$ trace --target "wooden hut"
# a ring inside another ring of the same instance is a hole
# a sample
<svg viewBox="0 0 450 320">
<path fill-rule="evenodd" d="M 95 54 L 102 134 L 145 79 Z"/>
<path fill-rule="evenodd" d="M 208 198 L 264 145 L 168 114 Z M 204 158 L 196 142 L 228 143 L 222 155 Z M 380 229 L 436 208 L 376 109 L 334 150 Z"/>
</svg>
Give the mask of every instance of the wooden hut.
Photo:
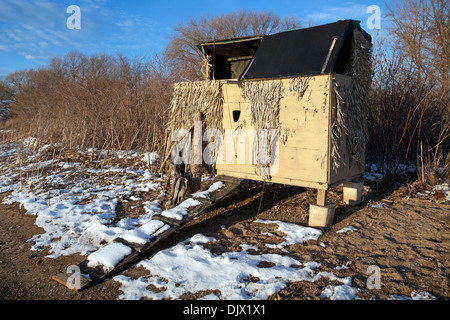
<svg viewBox="0 0 450 320">
<path fill-rule="evenodd" d="M 169 131 L 190 127 L 196 113 L 201 112 L 204 116 L 205 129 L 214 129 L 221 133 L 221 138 L 214 138 L 214 163 L 217 174 L 248 179 L 313 188 L 318 190 L 317 202 L 310 207 L 310 224 L 328 226 L 334 214 L 334 205 L 327 204 L 327 191 L 332 186 L 357 181 L 364 171 L 365 144 L 367 136 L 366 115 L 366 97 L 371 81 L 371 38 L 360 26 L 358 21 L 346 20 L 329 24 L 270 35 L 203 42 L 198 45 L 205 57 L 204 66 L 205 81 L 179 83 L 175 87 Z M 363 184 L 357 183 L 356 189 L 346 185 L 347 192 L 355 192 L 359 198 Z M 312 216 L 319 211 L 319 221 Z M 204 136 L 204 143 L 211 142 Z"/>
</svg>

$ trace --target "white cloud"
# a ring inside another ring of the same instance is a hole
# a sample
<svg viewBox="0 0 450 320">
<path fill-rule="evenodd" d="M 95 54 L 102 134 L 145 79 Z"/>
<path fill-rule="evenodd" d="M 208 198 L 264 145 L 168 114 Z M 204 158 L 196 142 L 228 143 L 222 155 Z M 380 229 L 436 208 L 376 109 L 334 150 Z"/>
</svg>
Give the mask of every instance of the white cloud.
<svg viewBox="0 0 450 320">
<path fill-rule="evenodd" d="M 161 26 L 153 19 L 148 19 L 144 13 L 131 14 L 131 12 L 116 11 L 106 0 L 78 0 L 74 3 L 81 8 L 81 29 L 75 29 L 71 30 L 67 28 L 67 19 L 71 16 L 66 11 L 70 3 L 56 0 L 0 0 L 0 64 L 4 67 L 22 69 L 34 64 L 45 64 L 45 60 L 55 56 L 62 55 L 72 50 L 76 50 L 88 54 L 102 52 L 132 54 L 147 54 L 162 49 L 164 42 Z"/>
<path fill-rule="evenodd" d="M 366 8 L 367 10 L 367 5 L 358 3 L 351 2 L 347 2 L 337 6 L 319 7 L 319 11 L 312 12 L 307 15 L 305 21 L 312 20 L 316 24 L 321 24 L 335 21 L 340 20 L 352 19 L 356 20 L 360 19 L 362 21 L 367 19 Z"/>
<path fill-rule="evenodd" d="M 2 43 L 0 50 L 5 51 L 5 48 L 9 48 L 28 60 L 33 59 L 43 59 L 43 57 L 49 57 L 75 49 L 82 50 L 86 48 L 99 48 L 100 43 L 96 35 L 97 29 L 95 26 L 96 21 L 89 21 L 89 15 L 94 16 L 96 8 L 101 8 L 92 1 L 81 1 L 84 18 L 83 25 L 81 30 L 68 30 L 66 22 L 69 15 L 66 11 L 67 7 L 60 2 L 53 0 L 35 0 L 31 1 L 15 0 L 2 0 L 0 3 L 0 29 L 2 29 L 0 36 L 0 43 Z"/>
</svg>

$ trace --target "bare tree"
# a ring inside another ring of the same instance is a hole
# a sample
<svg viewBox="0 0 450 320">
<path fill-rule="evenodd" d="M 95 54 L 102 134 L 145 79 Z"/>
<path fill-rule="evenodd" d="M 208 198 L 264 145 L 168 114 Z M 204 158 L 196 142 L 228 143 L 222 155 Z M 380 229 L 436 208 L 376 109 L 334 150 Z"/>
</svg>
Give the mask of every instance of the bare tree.
<svg viewBox="0 0 450 320">
<path fill-rule="evenodd" d="M 386 43 L 376 44 L 377 49 L 375 57 L 375 75 L 369 99 L 371 105 L 369 119 L 370 141 L 368 145 L 369 162 L 378 161 L 379 167 L 383 167 L 383 173 L 393 181 L 399 164 L 415 164 L 421 184 L 434 183 L 439 179 L 449 179 L 449 170 L 448 157 L 450 142 L 450 122 L 448 69 L 449 25 L 448 2 L 444 0 L 394 0 L 389 4 L 385 4 L 388 8 L 388 17 L 392 23 L 389 29 L 391 37 L 390 52 L 388 53 Z"/>
<path fill-rule="evenodd" d="M 443 86 L 448 89 L 449 85 L 449 65 L 450 53 L 449 49 L 450 45 L 450 29 L 449 2 L 445 0 L 430 1 L 431 10 L 430 8 L 430 26 L 429 30 L 430 40 L 427 44 L 426 48 L 435 59 L 431 60 L 435 69 L 441 77 Z"/>
<path fill-rule="evenodd" d="M 0 79 L 0 120 L 7 119 L 10 115 L 10 106 L 11 102 L 14 97 L 13 91 L 12 90 L 5 81 L 4 81 Z"/>
<path fill-rule="evenodd" d="M 448 90 L 449 55 L 450 37 L 449 8 L 448 0 L 394 0 L 392 5 L 386 4 L 388 11 L 388 18 L 394 23 L 390 29 L 403 53 L 414 67 L 419 80 L 424 81 L 437 81 L 440 85 L 440 87 Z"/>
<path fill-rule="evenodd" d="M 200 68 L 203 56 L 196 46 L 199 43 L 204 41 L 217 40 L 257 35 L 265 35 L 290 30 L 296 29 L 301 27 L 300 21 L 294 16 L 281 17 L 271 11 L 265 12 L 260 12 L 245 10 L 238 11 L 212 17 L 207 15 L 203 15 L 197 19 L 191 18 L 186 22 L 181 21 L 174 27 L 174 31 L 167 49 L 167 55 L 178 74 L 180 80 L 193 80 L 202 79 Z"/>
<path fill-rule="evenodd" d="M 85 147 L 92 146 L 107 149 L 135 149 L 153 151 L 159 148 L 167 120 L 167 110 L 170 104 L 173 80 L 163 54 L 146 59 L 140 56 L 132 59 L 120 54 L 116 56 L 105 54 L 86 55 L 73 51 L 61 57 L 52 58 L 47 67 L 19 71 L 9 74 L 3 83 L 15 95 L 11 105 L 19 123 L 21 131 L 49 142 L 59 142 L 68 147 L 78 146 Z"/>
<path fill-rule="evenodd" d="M 11 100 L 13 97 L 13 92 L 11 87 L 4 81 L 0 79 L 0 100 Z"/>
</svg>

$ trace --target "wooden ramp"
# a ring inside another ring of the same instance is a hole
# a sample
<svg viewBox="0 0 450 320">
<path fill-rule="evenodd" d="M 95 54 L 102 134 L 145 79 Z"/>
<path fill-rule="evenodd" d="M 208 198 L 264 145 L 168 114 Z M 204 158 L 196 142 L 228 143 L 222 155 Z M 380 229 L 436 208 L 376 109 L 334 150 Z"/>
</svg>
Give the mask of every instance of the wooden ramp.
<svg viewBox="0 0 450 320">
<path fill-rule="evenodd" d="M 205 186 L 200 192 L 210 190 L 214 183 L 221 181 L 223 183 L 220 189 L 209 192 L 207 197 L 197 197 L 198 192 L 185 198 L 186 201 L 191 198 L 200 202 L 201 204 L 187 208 L 187 214 L 180 220 L 164 216 L 164 212 L 151 218 L 154 220 L 159 220 L 163 222 L 163 226 L 154 232 L 150 240 L 144 244 L 133 243 L 117 237 L 113 242 L 120 243 L 130 248 L 132 253 L 127 255 L 111 270 L 107 270 L 101 265 L 94 267 L 89 266 L 89 260 L 87 259 L 80 263 L 76 267 L 72 266 L 66 270 L 52 277 L 52 279 L 76 291 L 81 290 L 100 282 L 114 274 L 122 270 L 131 263 L 136 261 L 150 251 L 155 245 L 175 232 L 185 224 L 194 218 L 199 216 L 204 213 L 228 194 L 238 187 L 243 179 L 224 176 L 216 176 L 214 181 Z"/>
</svg>

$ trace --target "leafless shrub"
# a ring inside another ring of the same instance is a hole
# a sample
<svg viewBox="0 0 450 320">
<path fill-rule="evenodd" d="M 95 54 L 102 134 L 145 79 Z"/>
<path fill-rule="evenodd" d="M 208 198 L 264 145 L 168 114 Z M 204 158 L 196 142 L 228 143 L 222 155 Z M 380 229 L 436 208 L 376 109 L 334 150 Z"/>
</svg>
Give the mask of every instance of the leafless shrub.
<svg viewBox="0 0 450 320">
<path fill-rule="evenodd" d="M 97 54 L 89 56 L 73 51 L 61 58 L 53 58 L 46 68 L 21 71 L 8 75 L 6 80 L 15 93 L 14 110 L 20 120 L 22 133 L 38 137 L 48 142 L 61 142 L 67 147 L 95 147 L 112 150 L 135 149 L 146 151 L 159 150 L 166 123 L 174 79 L 166 67 L 164 60 L 160 55 L 148 60 L 141 58 L 130 59 L 122 55 Z"/>
<path fill-rule="evenodd" d="M 202 80 L 201 66 L 203 61 L 203 56 L 196 46 L 199 43 L 205 41 L 220 40 L 239 37 L 270 34 L 290 30 L 296 29 L 301 27 L 300 21 L 294 16 L 281 17 L 271 11 L 260 11 L 241 10 L 237 11 L 215 16 L 202 15 L 197 19 L 191 18 L 187 21 L 180 21 L 174 28 L 170 43 L 168 44 L 167 51 L 168 58 L 175 68 L 180 79 L 185 80 Z"/>
<path fill-rule="evenodd" d="M 368 119 L 370 140 L 368 144 L 368 163 L 377 164 L 383 173 L 387 184 L 392 184 L 401 166 L 415 165 L 420 180 L 439 179 L 448 179 L 448 169 L 442 171 L 449 148 L 449 93 L 442 89 L 437 82 L 427 81 L 418 77 L 416 70 L 412 68 L 406 70 L 404 58 L 400 53 L 386 54 L 386 50 L 379 50 L 375 56 L 375 76 L 369 98 L 369 114 Z"/>
</svg>

